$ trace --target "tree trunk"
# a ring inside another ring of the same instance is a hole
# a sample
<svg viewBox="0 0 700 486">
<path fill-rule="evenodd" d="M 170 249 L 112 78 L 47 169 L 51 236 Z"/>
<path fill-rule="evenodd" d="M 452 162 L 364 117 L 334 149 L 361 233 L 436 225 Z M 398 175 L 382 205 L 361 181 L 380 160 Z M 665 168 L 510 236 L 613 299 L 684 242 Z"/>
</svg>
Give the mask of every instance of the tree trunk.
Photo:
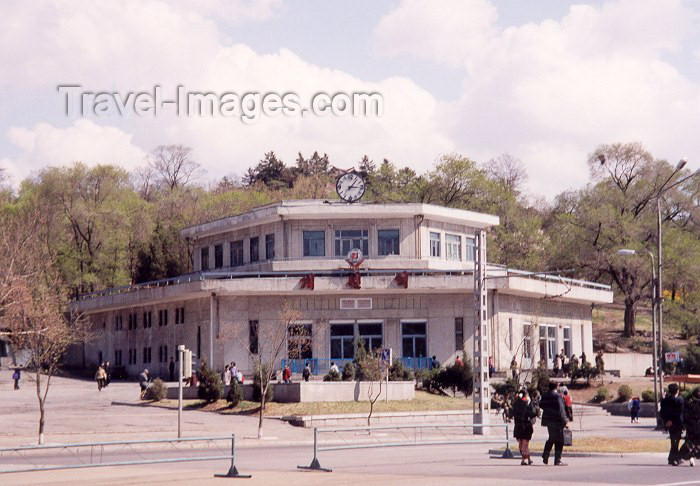
<svg viewBox="0 0 700 486">
<path fill-rule="evenodd" d="M 624 324 L 624 337 L 633 337 L 636 333 L 636 326 L 635 321 L 636 315 L 635 302 L 630 299 L 625 299 Z"/>
<path fill-rule="evenodd" d="M 36 391 L 39 403 L 40 414 L 39 427 L 38 434 L 39 432 L 38 440 L 38 444 L 41 445 L 44 443 L 44 435 L 45 417 L 44 400 L 42 399 L 41 388 L 41 376 L 40 372 L 37 368 L 35 382 L 36 380 Z"/>
</svg>

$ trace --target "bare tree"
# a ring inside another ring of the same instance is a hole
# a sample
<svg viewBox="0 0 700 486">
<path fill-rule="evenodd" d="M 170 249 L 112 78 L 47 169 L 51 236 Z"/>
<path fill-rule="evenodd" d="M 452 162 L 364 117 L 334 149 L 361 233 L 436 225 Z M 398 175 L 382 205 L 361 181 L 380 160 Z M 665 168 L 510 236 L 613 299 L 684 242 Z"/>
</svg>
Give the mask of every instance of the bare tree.
<svg viewBox="0 0 700 486">
<path fill-rule="evenodd" d="M 192 148 L 181 145 L 160 145 L 152 151 L 149 161 L 149 166 L 156 171 L 162 180 L 163 184 L 171 190 L 185 185 L 196 177 L 200 165 L 191 158 Z"/>
<path fill-rule="evenodd" d="M 521 160 L 508 153 L 504 153 L 489 161 L 483 166 L 489 178 L 501 184 L 507 189 L 515 193 L 519 193 L 527 180 L 527 172 Z"/>
</svg>

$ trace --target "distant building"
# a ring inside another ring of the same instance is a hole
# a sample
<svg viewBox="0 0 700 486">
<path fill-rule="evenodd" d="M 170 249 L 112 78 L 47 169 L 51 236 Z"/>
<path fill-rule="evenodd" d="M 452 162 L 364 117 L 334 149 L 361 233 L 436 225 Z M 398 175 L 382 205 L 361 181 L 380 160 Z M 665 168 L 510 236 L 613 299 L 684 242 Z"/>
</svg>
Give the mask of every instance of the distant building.
<svg viewBox="0 0 700 486">
<path fill-rule="evenodd" d="M 426 204 L 389 204 L 347 203 L 313 200 L 276 202 L 242 214 L 186 228 L 180 234 L 192 242 L 195 273 L 178 278 L 92 293 L 72 302 L 71 307 L 86 314 L 92 322 L 95 339 L 84 346 L 84 364 L 90 367 L 105 359 L 135 375 L 146 366 L 153 373 L 167 376 L 168 362 L 180 343 L 219 368 L 234 360 L 243 371 L 250 369 L 249 351 L 278 317 L 285 301 L 298 309 L 310 333 L 301 347 L 298 336 L 290 336 L 284 358 L 297 371 L 309 360 L 317 372 L 326 372 L 332 360 L 339 365 L 353 357 L 355 340 L 362 339 L 367 346 L 390 348 L 411 367 L 426 367 L 434 354 L 441 363 L 452 361 L 464 348 L 471 357 L 473 344 L 475 235 L 499 223 L 496 216 Z M 486 275 L 490 352 L 497 370 L 506 370 L 514 354 L 525 368 L 543 357 L 551 364 L 553 356 L 563 348 L 567 355 L 584 352 L 593 357 L 591 312 L 593 304 L 613 302 L 610 286 L 552 276 L 539 276 L 489 264 Z M 352 249 L 360 249 L 363 258 L 357 279 L 346 260 Z"/>
</svg>

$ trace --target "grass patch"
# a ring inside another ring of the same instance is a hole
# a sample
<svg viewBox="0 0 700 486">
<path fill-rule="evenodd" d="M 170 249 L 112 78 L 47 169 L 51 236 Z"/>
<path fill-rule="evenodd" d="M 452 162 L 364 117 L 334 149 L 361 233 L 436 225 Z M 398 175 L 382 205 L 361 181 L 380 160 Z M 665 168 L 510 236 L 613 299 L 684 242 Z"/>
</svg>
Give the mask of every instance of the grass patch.
<svg viewBox="0 0 700 486">
<path fill-rule="evenodd" d="M 565 452 L 600 453 L 639 453 L 668 452 L 670 445 L 668 439 L 625 439 L 605 437 L 590 437 L 578 438 L 574 435 L 573 446 L 565 447 Z M 530 442 L 530 450 L 534 453 L 542 454 L 544 442 Z M 517 450 L 517 443 L 515 447 Z"/>
<path fill-rule="evenodd" d="M 373 413 L 454 410 L 471 410 L 472 400 L 464 397 L 452 397 L 433 394 L 417 390 L 414 400 L 398 401 L 376 401 Z M 325 402 L 283 403 L 271 402 L 266 405 L 265 416 L 304 415 L 315 415 L 361 413 L 368 413 L 369 409 L 368 400 L 354 402 Z M 224 399 L 208 405 L 202 400 L 183 400 L 183 409 L 210 411 L 223 413 L 244 415 L 257 413 L 260 405 L 256 402 L 242 401 L 236 408 L 231 408 Z M 151 405 L 169 408 L 177 408 L 177 400 L 164 400 Z"/>
</svg>

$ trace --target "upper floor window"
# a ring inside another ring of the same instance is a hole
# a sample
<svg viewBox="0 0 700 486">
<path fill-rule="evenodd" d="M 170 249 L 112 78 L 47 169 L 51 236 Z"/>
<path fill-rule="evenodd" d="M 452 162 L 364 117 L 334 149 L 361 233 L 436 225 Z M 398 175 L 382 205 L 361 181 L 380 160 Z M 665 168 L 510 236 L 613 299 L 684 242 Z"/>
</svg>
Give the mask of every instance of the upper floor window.
<svg viewBox="0 0 700 486">
<path fill-rule="evenodd" d="M 386 229 L 382 230 L 378 230 L 378 254 L 383 256 L 386 255 L 399 255 L 399 230 L 395 229 Z"/>
<path fill-rule="evenodd" d="M 440 233 L 436 232 L 430 232 L 430 257 L 440 257 L 441 255 L 440 248 L 441 250 L 441 237 Z"/>
<path fill-rule="evenodd" d="M 230 242 L 230 265 L 233 267 L 242 266 L 244 262 L 243 257 L 243 243 L 244 242 L 241 240 Z"/>
<path fill-rule="evenodd" d="M 447 260 L 456 260 L 458 261 L 462 259 L 461 250 L 461 235 L 447 234 L 445 236 L 446 256 Z"/>
<path fill-rule="evenodd" d="M 201 249 L 201 270 L 204 271 L 209 270 L 209 249 L 208 247 L 204 247 L 202 248 Z"/>
<path fill-rule="evenodd" d="M 269 234 L 265 236 L 265 249 L 266 253 L 265 256 L 267 260 L 272 260 L 275 256 L 275 234 Z"/>
<path fill-rule="evenodd" d="M 325 231 L 303 231 L 303 256 L 325 256 Z"/>
<path fill-rule="evenodd" d="M 223 244 L 219 244 L 214 246 L 214 268 L 218 269 L 223 267 Z"/>
<path fill-rule="evenodd" d="M 360 249 L 365 256 L 368 255 L 368 230 L 335 230 L 335 256 L 340 257 L 346 256 L 352 249 L 356 248 Z"/>
<path fill-rule="evenodd" d="M 469 261 L 475 261 L 475 240 L 474 238 L 466 237 L 465 240 L 466 260 Z"/>
<path fill-rule="evenodd" d="M 250 259 L 251 263 L 259 261 L 259 237 L 251 237 L 250 240 Z"/>
</svg>

